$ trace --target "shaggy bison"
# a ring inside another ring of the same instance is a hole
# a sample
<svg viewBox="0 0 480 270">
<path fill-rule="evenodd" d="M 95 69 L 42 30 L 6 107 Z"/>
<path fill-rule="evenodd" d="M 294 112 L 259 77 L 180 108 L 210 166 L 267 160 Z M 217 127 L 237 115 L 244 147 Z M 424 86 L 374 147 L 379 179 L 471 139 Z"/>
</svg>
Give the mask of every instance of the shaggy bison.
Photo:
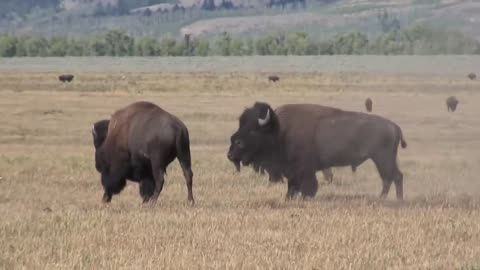
<svg viewBox="0 0 480 270">
<path fill-rule="evenodd" d="M 280 80 L 279 76 L 275 75 L 270 75 L 268 78 L 269 81 L 275 82 Z"/>
<path fill-rule="evenodd" d="M 71 82 L 73 80 L 74 76 L 75 75 L 68 74 L 64 74 L 59 76 L 59 80 L 62 82 Z"/>
<path fill-rule="evenodd" d="M 367 113 L 368 112 L 372 112 L 372 110 L 373 102 L 371 98 L 367 98 L 365 101 L 365 105 Z"/>
<path fill-rule="evenodd" d="M 144 202 L 147 202 L 149 198 L 153 195 L 155 184 L 150 164 L 146 163 L 141 166 L 137 165 L 136 170 L 137 174 L 135 179 L 133 173 L 133 169 L 134 168 L 130 167 L 127 173 L 125 178 L 134 182 L 139 182 L 139 192 Z M 96 150 L 102 145 L 107 135 L 108 127 L 110 120 L 106 119 L 98 121 L 93 125 L 92 129 L 93 143 Z"/>
<path fill-rule="evenodd" d="M 469 73 L 468 76 L 468 78 L 471 80 L 475 80 L 477 76 L 476 75 L 476 74 L 472 72 L 473 73 Z"/>
<path fill-rule="evenodd" d="M 356 167 L 368 159 L 372 159 L 378 170 L 383 181 L 383 188 L 379 197 L 386 198 L 392 182 L 395 183 L 397 200 L 403 200 L 403 175 L 397 165 L 397 151 L 399 143 L 404 149 L 407 145 L 402 134 L 400 127 L 391 121 L 379 116 L 356 112 L 345 111 L 340 109 L 311 104 L 290 104 L 281 106 L 274 110 L 267 103 L 257 102 L 251 107 L 244 110 L 239 119 L 239 129 L 231 136 L 231 145 L 227 155 L 230 160 L 238 160 L 247 165 L 253 162 L 261 162 L 267 171 L 272 168 L 286 178 L 288 183 L 287 199 L 291 199 L 296 193 L 301 193 L 303 197 L 314 197 L 319 186 L 315 175 L 316 171 L 338 166 L 352 166 Z"/>
<path fill-rule="evenodd" d="M 447 111 L 449 111 L 454 112 L 456 109 L 458 104 L 458 100 L 455 96 L 451 96 L 447 98 L 446 103 L 447 107 Z"/>
<path fill-rule="evenodd" d="M 95 152 L 96 169 L 101 173 L 101 181 L 104 188 L 103 202 L 110 202 L 113 194 L 119 194 L 125 186 L 127 178 L 139 181 L 141 188 L 145 185 L 144 202 L 149 201 L 156 202 L 163 188 L 164 182 L 164 176 L 167 167 L 176 157 L 180 163 L 186 182 L 188 193 L 188 202 L 194 203 L 192 188 L 193 173 L 191 169 L 191 160 L 189 134 L 186 126 L 175 116 L 165 111 L 153 103 L 140 101 L 133 103 L 115 112 L 112 116 L 108 125 L 108 130 L 105 139 Z M 148 170 L 149 168 L 154 179 L 153 183 L 149 183 L 149 176 Z M 149 197 L 148 191 L 153 185 L 153 191 Z"/>
<path fill-rule="evenodd" d="M 280 170 L 275 170 L 273 166 L 267 170 L 267 172 L 269 176 L 269 182 L 274 183 L 276 183 L 283 182 L 283 178 L 281 172 L 278 171 Z M 327 182 L 332 183 L 333 181 L 333 173 L 330 167 L 326 169 L 322 170 L 322 173 L 324 178 Z M 253 169 L 256 173 L 265 174 L 265 169 L 261 165 L 254 162 L 251 163 Z M 239 160 L 231 160 L 235 167 L 237 172 L 240 172 L 241 166 L 241 161 Z M 351 168 L 353 173 L 357 172 L 356 171 L 356 167 L 352 165 Z"/>
</svg>

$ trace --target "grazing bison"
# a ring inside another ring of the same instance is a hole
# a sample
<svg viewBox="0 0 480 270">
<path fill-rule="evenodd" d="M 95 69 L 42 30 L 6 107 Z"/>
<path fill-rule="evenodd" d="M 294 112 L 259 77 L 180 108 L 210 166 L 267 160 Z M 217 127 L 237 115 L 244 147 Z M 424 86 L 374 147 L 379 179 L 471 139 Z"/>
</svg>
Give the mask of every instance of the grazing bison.
<svg viewBox="0 0 480 270">
<path fill-rule="evenodd" d="M 455 96 L 451 96 L 447 98 L 446 103 L 447 107 L 447 111 L 455 112 L 453 111 L 455 111 L 458 104 L 458 100 Z"/>
<path fill-rule="evenodd" d="M 379 116 L 356 112 L 345 111 L 340 109 L 311 104 L 290 104 L 279 107 L 274 111 L 267 103 L 257 102 L 251 107 L 246 109 L 240 116 L 238 129 L 231 138 L 231 145 L 227 155 L 230 160 L 239 160 L 248 165 L 253 161 L 265 163 L 279 171 L 288 181 L 287 199 L 291 199 L 299 191 L 303 197 L 314 197 L 319 186 L 315 175 L 316 171 L 338 166 L 357 166 L 372 158 L 383 181 L 383 188 L 379 197 L 385 198 L 388 194 L 392 182 L 395 183 L 397 200 L 403 200 L 403 175 L 397 165 L 397 151 L 399 142 L 404 149 L 407 145 L 402 134 L 400 127 L 391 121 Z"/>
<path fill-rule="evenodd" d="M 68 74 L 64 74 L 59 76 L 59 80 L 62 82 L 71 82 L 73 80 L 74 76 L 75 75 Z"/>
<path fill-rule="evenodd" d="M 473 73 L 469 73 L 468 76 L 468 78 L 471 80 L 475 80 L 477 76 L 476 75 L 476 74 L 472 72 Z"/>
<path fill-rule="evenodd" d="M 268 78 L 269 81 L 275 82 L 280 80 L 279 76 L 275 75 L 270 75 Z"/>
<path fill-rule="evenodd" d="M 134 182 L 139 182 L 139 193 L 143 200 L 143 202 L 147 202 L 152 195 L 154 190 L 155 184 L 150 164 L 146 163 L 139 166 L 137 164 L 137 174 L 135 179 L 133 173 L 134 170 L 131 166 L 125 178 Z M 93 125 L 92 129 L 93 143 L 96 150 L 102 145 L 107 135 L 108 127 L 110 120 L 106 119 L 98 121 Z M 123 184 L 124 180 L 121 181 Z"/>
<path fill-rule="evenodd" d="M 372 110 L 373 102 L 371 98 L 367 98 L 365 101 L 365 105 L 367 112 L 371 112 Z"/>
<path fill-rule="evenodd" d="M 186 182 L 188 193 L 188 202 L 194 203 L 192 188 L 193 173 L 191 169 L 191 160 L 189 134 L 186 126 L 175 116 L 165 111 L 153 103 L 140 101 L 133 103 L 117 111 L 112 115 L 105 140 L 96 151 L 95 156 L 96 168 L 101 174 L 101 181 L 104 188 L 103 201 L 108 203 L 112 200 L 112 195 L 120 193 L 125 186 L 127 178 L 134 179 L 140 181 L 141 189 L 144 184 L 147 192 L 154 185 L 153 191 L 150 197 L 144 198 L 144 202 L 149 201 L 156 202 L 163 188 L 164 182 L 164 176 L 167 167 L 176 157 L 180 163 Z M 149 167 L 154 179 L 153 184 L 148 183 L 148 172 Z"/>
</svg>

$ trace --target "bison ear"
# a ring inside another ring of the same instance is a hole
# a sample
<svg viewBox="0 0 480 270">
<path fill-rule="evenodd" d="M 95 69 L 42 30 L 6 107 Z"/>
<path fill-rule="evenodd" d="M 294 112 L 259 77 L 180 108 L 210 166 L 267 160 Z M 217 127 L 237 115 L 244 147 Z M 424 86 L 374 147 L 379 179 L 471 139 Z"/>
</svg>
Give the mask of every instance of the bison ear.
<svg viewBox="0 0 480 270">
<path fill-rule="evenodd" d="M 258 122 L 260 126 L 264 126 L 268 124 L 270 120 L 270 110 L 271 109 L 267 108 L 267 111 L 266 115 L 264 119 L 260 118 L 258 118 Z"/>
</svg>

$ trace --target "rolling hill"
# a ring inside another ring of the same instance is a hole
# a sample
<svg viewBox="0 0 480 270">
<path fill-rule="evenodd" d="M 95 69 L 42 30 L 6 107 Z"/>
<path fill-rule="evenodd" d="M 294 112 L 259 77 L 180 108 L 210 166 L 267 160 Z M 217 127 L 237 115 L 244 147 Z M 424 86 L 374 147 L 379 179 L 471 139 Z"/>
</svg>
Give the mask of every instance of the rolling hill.
<svg viewBox="0 0 480 270">
<path fill-rule="evenodd" d="M 425 22 L 437 27 L 461 31 L 480 40 L 480 1 L 446 0 L 405 0 L 383 1 L 360 0 L 318 1 L 307 1 L 305 8 L 288 5 L 283 9 L 278 6 L 267 8 L 268 0 L 231 0 L 235 8 L 208 11 L 201 8 L 203 0 L 156 1 L 149 0 L 129 2 L 125 0 L 65 0 L 58 3 L 55 8 L 36 8 L 25 16 L 3 16 L 0 20 L 0 31 L 18 35 L 26 34 L 43 36 L 64 35 L 74 37 L 89 35 L 115 29 L 121 29 L 134 36 L 171 36 L 176 37 L 187 33 L 197 36 L 209 36 L 218 34 L 226 31 L 235 35 L 252 36 L 279 31 L 303 31 L 314 37 L 325 38 L 340 32 L 353 31 L 361 31 L 370 35 L 375 35 L 380 31 L 377 21 L 377 14 L 384 9 L 399 20 L 402 26 L 408 26 L 420 22 Z M 118 14 L 98 14 L 98 7 L 116 8 L 122 6 L 125 11 Z M 222 0 L 214 0 L 217 6 L 222 5 Z"/>
</svg>

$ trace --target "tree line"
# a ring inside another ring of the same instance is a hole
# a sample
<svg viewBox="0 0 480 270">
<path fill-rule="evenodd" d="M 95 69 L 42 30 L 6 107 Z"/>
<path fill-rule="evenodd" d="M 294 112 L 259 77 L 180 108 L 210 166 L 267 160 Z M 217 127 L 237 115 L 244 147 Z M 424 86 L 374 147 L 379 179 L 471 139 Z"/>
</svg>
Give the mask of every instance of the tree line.
<svg viewBox="0 0 480 270">
<path fill-rule="evenodd" d="M 0 34 L 0 57 L 41 57 L 54 56 L 58 57 L 67 56 L 207 56 L 211 55 L 230 56 L 259 55 L 354 55 L 369 54 L 392 55 L 462 54 L 480 54 L 480 42 L 460 32 L 434 29 L 424 25 L 418 25 L 404 30 L 397 30 L 383 33 L 375 38 L 369 39 L 367 35 L 357 32 L 339 34 L 328 39 L 320 41 L 310 38 L 306 33 L 300 32 L 270 33 L 256 39 L 234 37 L 228 33 L 224 33 L 212 39 L 202 38 L 189 38 L 176 39 L 167 37 L 158 39 L 153 37 L 134 38 L 122 31 L 115 30 L 89 37 L 78 38 L 54 37 L 49 38 L 25 36 L 18 37 L 4 34 Z"/>
</svg>

